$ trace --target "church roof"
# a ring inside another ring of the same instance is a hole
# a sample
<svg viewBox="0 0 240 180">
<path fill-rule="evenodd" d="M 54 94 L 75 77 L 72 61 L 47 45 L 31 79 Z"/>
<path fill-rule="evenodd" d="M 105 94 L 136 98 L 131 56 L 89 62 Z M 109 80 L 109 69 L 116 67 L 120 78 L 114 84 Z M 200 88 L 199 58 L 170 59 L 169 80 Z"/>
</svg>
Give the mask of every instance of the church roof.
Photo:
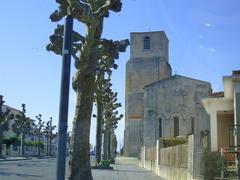
<svg viewBox="0 0 240 180">
<path fill-rule="evenodd" d="M 167 78 L 157 81 L 154 82 L 149 84 L 145 85 L 145 88 L 151 86 L 152 86 L 159 83 L 164 83 L 164 82 L 179 78 L 183 78 L 187 80 L 197 81 L 205 84 L 208 83 L 206 84 L 211 84 L 209 82 L 205 81 L 192 78 L 180 75 L 174 74 L 176 75 L 173 75 Z"/>
</svg>

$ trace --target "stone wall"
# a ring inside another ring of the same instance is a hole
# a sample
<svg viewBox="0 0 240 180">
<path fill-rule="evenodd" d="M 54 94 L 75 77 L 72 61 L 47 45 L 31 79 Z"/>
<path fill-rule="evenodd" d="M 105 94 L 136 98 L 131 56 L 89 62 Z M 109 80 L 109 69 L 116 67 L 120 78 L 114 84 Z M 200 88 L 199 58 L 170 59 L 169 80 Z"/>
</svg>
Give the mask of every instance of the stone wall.
<svg viewBox="0 0 240 180">
<path fill-rule="evenodd" d="M 131 58 L 135 58 L 144 57 L 142 58 L 151 57 L 163 57 L 168 60 L 168 44 L 169 42 L 167 37 L 164 31 L 158 31 L 154 32 L 135 32 L 131 33 L 131 43 L 130 52 Z M 150 41 L 150 49 L 144 50 L 144 42 L 143 42 L 145 37 L 149 37 Z"/>
<path fill-rule="evenodd" d="M 156 141 L 160 136 L 160 130 L 161 132 L 161 137 L 173 137 L 175 136 L 174 132 L 175 126 L 174 120 L 176 117 L 179 121 L 178 129 L 179 133 L 177 136 L 185 136 L 194 133 L 196 139 L 195 143 L 195 147 L 200 147 L 200 135 L 201 131 L 210 130 L 209 118 L 201 103 L 201 98 L 208 97 L 211 90 L 211 85 L 207 82 L 202 81 L 178 75 L 175 75 L 171 77 L 157 82 L 152 84 L 145 87 L 144 100 L 144 111 L 143 134 L 143 144 L 146 148 L 151 147 L 155 145 Z M 160 118 L 161 120 L 161 126 L 160 123 Z"/>
<path fill-rule="evenodd" d="M 158 175 L 162 178 L 170 180 L 189 180 L 193 178 L 193 169 L 194 165 L 193 156 L 194 148 L 193 143 L 194 145 L 194 138 L 191 134 L 188 138 L 188 142 L 185 144 L 170 147 L 164 148 L 160 148 L 158 141 L 157 142 L 155 147 L 147 148 L 142 148 L 141 159 L 139 162 L 140 166 L 152 171 Z"/>
<path fill-rule="evenodd" d="M 20 146 L 15 146 L 11 145 L 8 147 L 7 148 L 6 144 L 2 144 L 3 149 L 2 153 L 3 157 L 15 157 L 19 156 L 20 150 Z"/>
</svg>

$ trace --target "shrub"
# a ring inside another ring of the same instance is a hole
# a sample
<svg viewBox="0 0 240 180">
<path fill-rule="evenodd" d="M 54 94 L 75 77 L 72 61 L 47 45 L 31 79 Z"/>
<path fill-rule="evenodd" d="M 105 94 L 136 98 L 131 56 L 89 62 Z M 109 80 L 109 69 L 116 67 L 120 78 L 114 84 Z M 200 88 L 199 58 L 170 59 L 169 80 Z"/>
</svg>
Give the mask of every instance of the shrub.
<svg viewBox="0 0 240 180">
<path fill-rule="evenodd" d="M 20 145 L 20 139 L 19 138 L 14 136 L 15 137 L 5 138 L 3 140 L 3 144 L 6 144 L 6 146 L 15 145 L 16 146 Z"/>
<path fill-rule="evenodd" d="M 34 143 L 36 147 L 40 147 L 42 150 L 44 147 L 44 143 L 40 141 L 41 142 L 36 142 Z"/>
<path fill-rule="evenodd" d="M 111 164 L 110 160 L 102 160 L 101 162 L 101 166 L 106 167 L 110 167 L 110 162 Z"/>
<path fill-rule="evenodd" d="M 221 177 L 221 171 L 224 171 L 225 173 L 226 163 L 228 163 L 224 159 L 219 152 L 209 152 L 205 151 L 202 155 L 201 160 L 201 174 L 207 179 L 213 179 L 215 177 Z"/>
<path fill-rule="evenodd" d="M 34 146 L 36 144 L 32 141 L 25 141 L 25 143 L 24 141 L 25 145 L 30 146 Z"/>
<path fill-rule="evenodd" d="M 40 141 L 41 142 L 27 141 L 23 143 L 25 143 L 25 145 L 29 146 L 33 146 L 40 147 L 42 150 L 44 147 L 44 143 Z"/>
<path fill-rule="evenodd" d="M 115 164 L 115 158 L 111 158 L 110 163 L 111 164 Z"/>
<path fill-rule="evenodd" d="M 6 146 L 10 146 L 11 144 L 10 139 L 8 138 L 4 138 L 3 140 L 3 144 L 6 144 Z"/>
<path fill-rule="evenodd" d="M 164 149 L 166 147 L 177 146 L 175 145 L 185 144 L 187 141 L 185 139 L 181 138 L 165 138 L 163 139 L 162 140 L 163 145 Z"/>
</svg>

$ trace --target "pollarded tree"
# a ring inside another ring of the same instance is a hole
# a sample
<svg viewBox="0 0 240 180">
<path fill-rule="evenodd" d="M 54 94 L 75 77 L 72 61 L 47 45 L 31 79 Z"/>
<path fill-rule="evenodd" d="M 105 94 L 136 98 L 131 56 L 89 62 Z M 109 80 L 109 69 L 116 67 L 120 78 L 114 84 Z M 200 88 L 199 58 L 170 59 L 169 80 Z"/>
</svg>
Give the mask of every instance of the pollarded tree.
<svg viewBox="0 0 240 180">
<path fill-rule="evenodd" d="M 37 137 L 38 141 L 37 143 L 38 153 L 38 157 L 40 157 L 41 143 L 41 138 L 42 138 L 44 134 L 43 131 L 44 123 L 42 119 L 41 120 L 42 115 L 40 114 L 39 113 L 36 117 L 37 119 L 37 123 L 34 123 L 34 133 Z"/>
<path fill-rule="evenodd" d="M 114 131 L 117 127 L 118 121 L 122 119 L 123 117 L 123 115 L 119 113 L 117 109 L 120 107 L 121 107 L 121 103 L 118 103 L 117 100 L 117 93 L 112 91 L 111 88 L 112 84 L 110 83 L 110 79 L 109 79 L 103 88 L 104 92 L 103 100 L 104 104 L 104 130 L 103 128 L 104 136 L 104 159 L 107 160 L 112 159 L 111 154 L 112 156 L 111 149 L 112 142 L 111 138 L 114 134 Z"/>
<path fill-rule="evenodd" d="M 111 85 L 112 87 L 110 76 L 111 78 L 111 73 L 107 73 L 108 79 L 104 79 L 103 74 L 102 72 L 101 76 L 98 76 L 97 81 L 97 85 L 95 98 L 97 109 L 97 115 L 93 116 L 97 118 L 96 129 L 96 143 L 95 164 L 97 165 L 100 163 L 101 159 L 102 139 L 102 134 L 104 134 L 104 138 L 105 146 L 103 147 L 107 146 L 107 133 L 109 137 L 110 136 L 109 131 L 106 130 L 106 128 L 110 129 L 109 125 L 117 127 L 117 125 L 118 119 L 116 122 L 116 118 L 117 114 L 114 115 L 116 116 L 109 116 L 114 114 L 113 104 L 115 103 L 116 108 L 121 107 L 120 103 L 116 103 L 117 99 L 117 93 L 113 93 L 111 89 Z M 105 152 L 105 159 L 109 159 L 107 158 L 107 148 L 104 148 Z M 111 121 L 111 124 L 110 122 L 106 121 Z"/>
<path fill-rule="evenodd" d="M 126 43 L 126 41 L 114 41 L 105 39 L 101 39 L 104 18 L 109 16 L 109 11 L 119 12 L 121 9 L 121 0 L 57 0 L 59 7 L 50 17 L 53 22 L 59 22 L 65 15 L 70 14 L 78 21 L 84 24 L 87 30 L 85 36 L 78 35 L 79 39 L 75 40 L 73 34 L 73 48 L 72 53 L 74 57 L 77 71 L 73 79 L 73 88 L 76 92 L 77 96 L 77 101 L 73 125 L 69 165 L 70 169 L 69 178 L 71 180 L 93 180 L 92 176 L 90 162 L 89 141 L 91 118 L 93 104 L 95 85 L 96 87 L 96 72 L 98 68 L 98 62 L 101 58 L 107 61 L 109 60 L 108 56 L 114 56 L 114 59 L 118 58 L 118 53 L 121 52 L 121 45 Z M 52 51 L 57 54 L 61 54 L 61 45 L 62 37 L 60 33 L 55 31 L 55 35 L 50 36 L 51 44 L 47 46 L 47 49 Z M 79 51 L 80 57 L 76 56 Z"/>
<path fill-rule="evenodd" d="M 5 112 L 3 112 L 2 107 L 4 103 L 3 98 L 2 94 L 1 96 L 0 94 L 0 158 L 2 158 L 2 152 L 3 136 L 3 132 L 8 130 L 8 123 L 12 118 L 13 120 L 14 116 L 11 112 L 11 110 L 7 108 Z"/>
<path fill-rule="evenodd" d="M 111 142 L 111 152 L 112 158 L 115 158 L 117 153 L 117 143 L 118 145 L 117 138 L 114 130 L 112 135 Z"/>
<path fill-rule="evenodd" d="M 13 131 L 17 134 L 17 136 L 21 135 L 21 155 L 24 156 L 25 156 L 25 147 L 24 149 L 25 145 L 25 139 L 26 135 L 30 133 L 32 129 L 32 126 L 33 122 L 30 118 L 26 117 L 25 112 L 26 114 L 25 104 L 22 104 L 22 111 L 21 113 L 16 115 L 16 119 L 13 124 L 12 127 Z"/>
<path fill-rule="evenodd" d="M 97 75 L 96 81 L 95 98 L 97 114 L 96 116 L 94 113 L 93 117 L 96 117 L 96 138 L 95 155 L 95 165 L 98 166 L 101 160 L 102 141 L 102 137 L 103 119 L 103 84 L 105 81 L 104 76 L 104 72 L 101 70 L 100 69 Z"/>
<path fill-rule="evenodd" d="M 98 62 L 98 66 L 96 82 L 95 94 L 95 98 L 97 109 L 97 113 L 96 120 L 97 118 L 96 129 L 96 145 L 95 164 L 97 165 L 100 163 L 101 159 L 102 139 L 103 122 L 104 102 L 104 96 L 108 96 L 105 91 L 104 88 L 106 86 L 110 83 L 111 73 L 112 75 L 112 69 L 117 69 L 118 65 L 114 62 L 117 58 L 118 60 L 119 52 L 125 52 L 128 45 L 129 45 L 129 40 L 125 40 L 121 42 L 105 41 L 104 43 L 104 47 L 109 48 L 107 52 L 111 52 L 106 54 L 107 55 L 100 58 Z M 113 50 L 110 49 L 118 49 L 118 51 L 118 52 L 117 52 Z M 105 79 L 105 76 L 108 76 L 108 79 Z"/>
<path fill-rule="evenodd" d="M 57 135 L 53 132 L 56 128 L 56 126 L 52 124 L 52 117 L 50 117 L 50 119 L 46 124 L 43 130 L 43 132 L 45 136 L 47 139 L 47 155 L 50 155 L 51 157 L 52 153 L 52 142 L 53 140 L 56 136 Z"/>
</svg>

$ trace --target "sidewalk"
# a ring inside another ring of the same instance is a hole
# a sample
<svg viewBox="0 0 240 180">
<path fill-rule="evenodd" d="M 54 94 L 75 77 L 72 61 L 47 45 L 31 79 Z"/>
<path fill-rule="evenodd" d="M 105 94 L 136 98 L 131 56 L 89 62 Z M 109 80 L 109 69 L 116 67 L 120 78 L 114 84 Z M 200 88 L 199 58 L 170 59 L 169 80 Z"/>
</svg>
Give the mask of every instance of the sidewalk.
<svg viewBox="0 0 240 180">
<path fill-rule="evenodd" d="M 164 180 L 157 176 L 151 172 L 139 167 L 136 163 L 138 162 L 137 159 L 133 158 L 121 157 L 117 157 L 116 160 L 116 164 L 113 165 L 114 169 L 115 170 L 92 170 L 92 172 L 94 180 Z"/>
</svg>

